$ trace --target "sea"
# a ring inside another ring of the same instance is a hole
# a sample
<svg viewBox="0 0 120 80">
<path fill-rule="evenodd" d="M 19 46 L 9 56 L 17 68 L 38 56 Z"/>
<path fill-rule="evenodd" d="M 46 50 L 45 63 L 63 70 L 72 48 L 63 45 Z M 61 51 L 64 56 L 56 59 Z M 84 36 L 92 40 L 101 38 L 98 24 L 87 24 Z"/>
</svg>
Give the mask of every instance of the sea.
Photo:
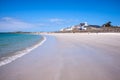
<svg viewBox="0 0 120 80">
<path fill-rule="evenodd" d="M 26 54 L 30 52 L 32 50 L 36 48 L 40 45 L 42 44 L 45 39 L 43 36 L 39 35 L 32 34 L 22 33 L 0 33 L 0 66 L 7 64 L 15 60 L 20 57 L 21 57 Z"/>
</svg>

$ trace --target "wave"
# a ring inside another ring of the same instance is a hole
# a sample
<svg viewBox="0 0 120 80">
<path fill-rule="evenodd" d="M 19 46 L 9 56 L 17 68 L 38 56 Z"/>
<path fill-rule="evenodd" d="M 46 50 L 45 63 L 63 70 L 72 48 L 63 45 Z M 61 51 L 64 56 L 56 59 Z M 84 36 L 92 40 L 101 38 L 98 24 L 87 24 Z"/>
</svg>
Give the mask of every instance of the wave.
<svg viewBox="0 0 120 80">
<path fill-rule="evenodd" d="M 21 51 L 19 51 L 15 53 L 16 55 L 11 56 L 7 57 L 3 57 L 5 58 L 1 61 L 0 62 L 0 66 L 2 66 L 12 62 L 13 61 L 27 54 L 33 50 L 34 49 L 41 45 L 46 41 L 46 37 L 43 36 L 43 40 L 39 42 L 37 42 L 39 43 L 33 46 L 28 48 Z"/>
</svg>

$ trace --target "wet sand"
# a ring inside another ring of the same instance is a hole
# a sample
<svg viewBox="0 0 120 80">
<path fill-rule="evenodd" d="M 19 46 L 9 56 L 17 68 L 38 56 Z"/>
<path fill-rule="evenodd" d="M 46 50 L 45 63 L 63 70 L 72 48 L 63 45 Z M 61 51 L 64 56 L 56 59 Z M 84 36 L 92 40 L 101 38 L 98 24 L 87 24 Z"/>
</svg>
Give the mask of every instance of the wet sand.
<svg viewBox="0 0 120 80">
<path fill-rule="evenodd" d="M 57 34 L 53 33 L 55 34 L 50 34 L 46 36 L 47 39 L 45 43 L 32 51 L 28 54 L 6 65 L 0 67 L 0 80 L 120 80 L 120 33 L 105 33 L 101 34 L 91 33 L 90 34 L 84 33 L 78 33 L 72 34 L 74 33 L 70 33 L 60 34 L 62 33 Z"/>
</svg>

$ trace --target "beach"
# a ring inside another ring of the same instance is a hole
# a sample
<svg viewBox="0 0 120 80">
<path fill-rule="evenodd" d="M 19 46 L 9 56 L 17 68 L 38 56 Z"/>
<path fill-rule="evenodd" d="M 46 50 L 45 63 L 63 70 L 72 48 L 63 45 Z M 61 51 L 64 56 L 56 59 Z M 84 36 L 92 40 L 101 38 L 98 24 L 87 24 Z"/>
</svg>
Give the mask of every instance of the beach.
<svg viewBox="0 0 120 80">
<path fill-rule="evenodd" d="M 4 65 L 0 67 L 0 80 L 120 80 L 120 33 L 51 33 L 47 34 L 47 33 L 42 35 L 46 37 L 46 41 L 40 46 L 33 50 L 27 54 L 23 56 L 8 64 Z"/>
</svg>

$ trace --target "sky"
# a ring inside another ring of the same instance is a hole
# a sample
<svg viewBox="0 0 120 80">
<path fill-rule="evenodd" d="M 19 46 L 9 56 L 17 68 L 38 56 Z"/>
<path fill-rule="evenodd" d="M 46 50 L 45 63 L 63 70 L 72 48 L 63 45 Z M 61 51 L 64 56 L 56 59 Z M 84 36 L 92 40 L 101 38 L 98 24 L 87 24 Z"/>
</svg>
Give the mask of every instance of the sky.
<svg viewBox="0 0 120 80">
<path fill-rule="evenodd" d="M 112 25 L 120 26 L 120 0 L 0 0 L 0 32 L 4 32 L 23 31 L 29 31 L 34 32 L 45 31 L 49 32 L 50 31 L 57 31 L 61 29 L 62 28 L 69 27 L 73 25 L 76 25 L 82 22 L 88 22 L 88 24 L 101 25 L 109 21 L 113 22 L 112 23 Z"/>
</svg>

